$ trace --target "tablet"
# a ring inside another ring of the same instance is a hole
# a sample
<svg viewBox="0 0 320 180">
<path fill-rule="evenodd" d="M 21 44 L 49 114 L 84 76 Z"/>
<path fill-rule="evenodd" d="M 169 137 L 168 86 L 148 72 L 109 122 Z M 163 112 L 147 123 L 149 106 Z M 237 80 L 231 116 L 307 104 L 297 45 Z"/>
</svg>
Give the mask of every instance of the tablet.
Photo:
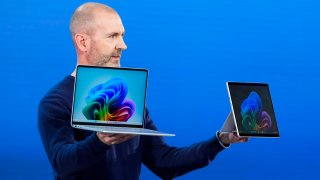
<svg viewBox="0 0 320 180">
<path fill-rule="evenodd" d="M 227 82 L 227 87 L 229 95 L 232 111 L 231 117 L 233 116 L 234 123 L 238 136 L 243 137 L 280 137 L 277 124 L 268 84 L 267 83 Z"/>
</svg>

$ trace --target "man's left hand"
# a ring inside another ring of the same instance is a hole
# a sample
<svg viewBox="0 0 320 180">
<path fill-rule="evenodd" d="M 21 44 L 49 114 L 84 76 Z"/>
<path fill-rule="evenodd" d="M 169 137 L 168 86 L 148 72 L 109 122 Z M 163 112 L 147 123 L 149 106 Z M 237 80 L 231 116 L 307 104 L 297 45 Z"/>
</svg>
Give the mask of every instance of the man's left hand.
<svg viewBox="0 0 320 180">
<path fill-rule="evenodd" d="M 234 143 L 243 142 L 247 142 L 248 140 L 248 138 L 246 137 L 239 137 L 236 132 L 226 133 L 223 132 L 219 133 L 219 138 L 222 143 L 227 146 Z"/>
</svg>

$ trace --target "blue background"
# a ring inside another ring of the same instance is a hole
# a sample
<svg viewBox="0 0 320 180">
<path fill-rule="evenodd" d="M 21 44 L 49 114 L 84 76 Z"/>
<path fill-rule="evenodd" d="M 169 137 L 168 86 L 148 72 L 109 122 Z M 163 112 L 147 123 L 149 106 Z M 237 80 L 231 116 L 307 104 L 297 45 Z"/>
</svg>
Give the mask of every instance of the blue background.
<svg viewBox="0 0 320 180">
<path fill-rule="evenodd" d="M 103 1 L 115 8 L 121 15 L 126 31 L 125 40 L 129 49 L 123 53 L 122 66 L 148 68 L 150 73 L 147 103 L 152 117 L 159 129 L 177 133 L 176 137 L 165 138 L 168 143 L 175 146 L 185 146 L 212 137 L 222 125 L 230 110 L 230 106 L 225 85 L 225 81 L 242 81 L 269 82 L 281 137 L 280 139 L 251 139 L 247 144 L 236 144 L 220 154 L 209 166 L 176 179 L 229 179 L 233 178 L 244 179 L 319 179 L 319 171 L 320 164 L 318 131 L 320 124 L 318 112 L 319 102 L 320 75 L 319 71 L 320 43 L 320 3 L 316 0 L 270 0 L 266 1 L 248 0 L 241 1 L 231 0 L 200 0 L 196 1 L 174 0 L 146 0 L 124 1 Z M 76 59 L 68 28 L 70 18 L 74 10 L 85 1 L 45 0 L 32 0 L 24 1 L 12 0 L 2 2 L 0 14 L 1 44 L 0 42 L 1 60 L 0 72 L 1 82 L 0 92 L 2 121 L 1 127 L 0 174 L 1 179 L 52 179 L 51 170 L 37 131 L 37 106 L 40 99 L 51 86 L 73 71 Z M 148 170 L 143 167 L 141 179 L 158 179 Z"/>
</svg>

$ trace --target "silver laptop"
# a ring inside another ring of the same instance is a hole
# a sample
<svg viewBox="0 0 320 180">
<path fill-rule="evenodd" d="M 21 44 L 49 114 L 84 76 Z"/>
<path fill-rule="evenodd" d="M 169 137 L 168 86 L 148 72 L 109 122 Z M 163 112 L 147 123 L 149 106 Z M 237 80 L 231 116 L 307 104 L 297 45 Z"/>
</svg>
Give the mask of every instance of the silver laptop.
<svg viewBox="0 0 320 180">
<path fill-rule="evenodd" d="M 232 110 L 224 124 L 221 132 L 237 132 L 239 137 L 280 137 L 277 123 L 271 98 L 269 87 L 267 83 L 255 83 L 233 82 L 227 82 L 227 87 L 229 95 Z"/>
<path fill-rule="evenodd" d="M 151 135 L 149 136 L 175 136 L 175 134 L 162 132 L 144 128 L 144 116 L 146 96 L 148 75 L 148 70 L 144 69 L 122 68 L 101 67 L 93 66 L 78 65 L 76 71 L 76 76 L 74 88 L 73 103 L 71 121 L 72 127 L 86 130 L 109 133 L 120 134 Z"/>
</svg>

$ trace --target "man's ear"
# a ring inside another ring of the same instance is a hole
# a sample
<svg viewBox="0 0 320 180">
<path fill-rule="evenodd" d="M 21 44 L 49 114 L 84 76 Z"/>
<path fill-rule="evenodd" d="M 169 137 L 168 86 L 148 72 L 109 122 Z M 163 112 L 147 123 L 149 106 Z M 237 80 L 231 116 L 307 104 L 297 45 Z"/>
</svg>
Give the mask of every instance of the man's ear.
<svg viewBox="0 0 320 180">
<path fill-rule="evenodd" d="M 90 48 L 90 40 L 88 35 L 84 34 L 75 34 L 74 38 L 76 45 L 79 50 L 83 52 L 87 52 Z"/>
</svg>

